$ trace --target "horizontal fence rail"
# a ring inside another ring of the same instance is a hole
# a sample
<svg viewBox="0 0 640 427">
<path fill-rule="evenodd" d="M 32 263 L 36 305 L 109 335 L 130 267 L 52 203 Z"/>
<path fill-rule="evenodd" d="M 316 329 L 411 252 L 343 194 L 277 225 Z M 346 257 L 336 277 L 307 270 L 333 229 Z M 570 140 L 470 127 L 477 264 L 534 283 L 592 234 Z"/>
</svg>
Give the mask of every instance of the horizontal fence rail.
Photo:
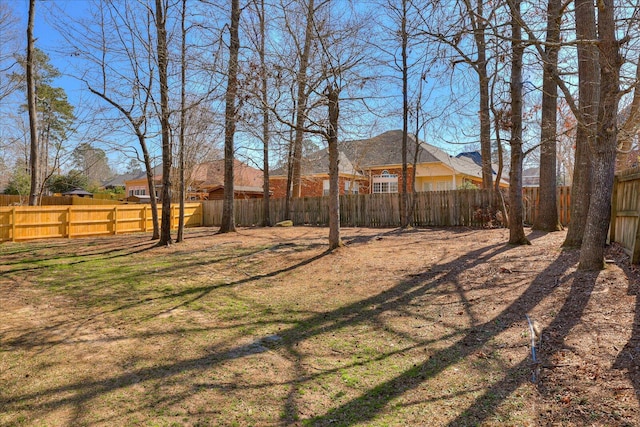
<svg viewBox="0 0 640 427">
<path fill-rule="evenodd" d="M 419 192 L 409 196 L 409 204 L 413 207 L 411 225 L 416 226 L 476 226 L 499 225 L 491 215 L 491 192 L 487 190 L 452 190 L 448 191 Z M 340 197 L 340 217 L 342 226 L 359 227 L 400 227 L 400 194 L 394 193 L 381 194 L 345 195 Z M 328 213 L 328 197 L 308 197 L 292 199 L 291 218 L 287 217 L 285 210 L 285 199 L 270 199 L 270 217 L 273 224 L 289 218 L 295 225 L 312 225 L 327 226 L 329 222 Z M 263 199 L 235 200 L 235 221 L 238 226 L 255 226 L 263 224 Z M 525 188 L 523 191 L 525 224 L 532 224 L 538 212 L 539 194 L 538 188 Z M 220 226 L 222 218 L 222 200 L 203 201 L 203 224 L 209 226 Z M 569 219 L 570 187 L 559 187 L 558 192 L 558 214 L 562 224 L 567 226 Z"/>
<path fill-rule="evenodd" d="M 455 190 L 451 191 L 421 192 L 409 197 L 409 205 L 413 207 L 412 226 L 486 226 L 486 214 L 491 204 L 491 192 L 483 190 Z M 400 194 L 395 194 L 340 195 L 340 217 L 342 226 L 359 227 L 396 227 L 400 225 Z M 329 197 L 307 197 L 292 199 L 291 219 L 295 225 L 310 225 L 327 226 L 329 222 Z M 235 200 L 235 220 L 237 225 L 244 226 L 263 225 L 262 199 Z M 203 201 L 203 224 L 209 226 L 220 226 L 222 218 L 222 200 Z M 287 219 L 284 199 L 271 199 L 270 204 L 270 215 L 272 224 Z"/>
<path fill-rule="evenodd" d="M 16 241 L 47 238 L 68 238 L 107 235 L 151 231 L 153 227 L 151 206 L 147 205 L 115 205 L 77 205 L 43 206 L 32 207 L 26 206 L 0 207 L 0 241 Z M 190 227 L 203 226 L 202 205 L 198 203 L 187 203 L 185 207 L 185 226 Z M 177 229 L 179 216 L 179 205 L 172 205 L 172 229 Z M 160 218 L 162 206 L 158 206 L 158 215 Z"/>
</svg>

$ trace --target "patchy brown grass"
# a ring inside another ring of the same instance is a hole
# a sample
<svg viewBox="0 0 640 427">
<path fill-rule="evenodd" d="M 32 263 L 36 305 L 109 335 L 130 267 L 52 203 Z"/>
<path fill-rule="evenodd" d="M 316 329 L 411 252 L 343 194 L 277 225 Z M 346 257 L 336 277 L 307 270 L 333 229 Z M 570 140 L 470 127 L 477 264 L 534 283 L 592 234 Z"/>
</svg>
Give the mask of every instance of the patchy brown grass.
<svg viewBox="0 0 640 427">
<path fill-rule="evenodd" d="M 577 252 L 559 249 L 565 233 L 529 233 L 533 246 L 506 246 L 507 230 L 441 229 L 388 230 L 342 229 L 346 246 L 327 254 L 326 229 L 299 227 L 287 229 L 243 229 L 231 235 L 215 235 L 212 229 L 189 230 L 185 243 L 159 249 L 143 235 L 0 245 L 0 425 L 95 426 L 133 425 L 150 426 L 267 426 L 294 425 L 387 426 L 414 425 L 437 426 L 640 425 L 640 319 L 636 294 L 640 276 L 617 247 L 610 248 L 608 269 L 595 274 L 576 273 Z M 543 325 L 541 380 L 533 384 L 526 313 Z"/>
</svg>

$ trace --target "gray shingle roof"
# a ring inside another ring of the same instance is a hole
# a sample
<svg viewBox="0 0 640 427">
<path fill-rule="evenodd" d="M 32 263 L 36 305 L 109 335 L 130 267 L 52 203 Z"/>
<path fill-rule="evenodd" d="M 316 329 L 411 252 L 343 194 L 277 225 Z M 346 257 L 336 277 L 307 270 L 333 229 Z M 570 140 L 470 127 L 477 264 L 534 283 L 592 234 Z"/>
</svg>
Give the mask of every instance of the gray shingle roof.
<svg viewBox="0 0 640 427">
<path fill-rule="evenodd" d="M 340 143 L 340 173 L 353 174 L 360 170 L 381 166 L 402 165 L 402 130 L 392 130 L 368 139 L 345 141 Z M 418 142 L 418 150 L 417 163 L 441 163 L 450 167 L 456 172 L 479 178 L 483 177 L 481 167 L 468 157 L 459 157 L 452 156 L 435 146 L 422 142 Z M 323 173 L 328 173 L 328 158 L 327 149 L 323 149 L 310 154 L 302 159 L 302 175 L 309 175 Z M 409 135 L 407 143 L 408 153 L 407 163 L 413 163 L 413 154 L 416 148 L 416 139 L 414 135 Z M 272 171 L 271 175 L 286 175 L 286 166 Z"/>
<path fill-rule="evenodd" d="M 402 130 L 394 130 L 385 132 L 372 138 L 360 140 L 347 141 L 343 143 L 343 150 L 352 161 L 356 168 L 365 168 L 375 166 L 380 166 L 398 164 L 402 164 Z M 419 148 L 418 155 L 418 163 L 426 163 L 440 161 L 430 151 L 423 149 L 427 144 L 422 143 Z M 409 135 L 407 143 L 408 153 L 408 162 L 412 163 L 417 141 L 413 135 Z"/>
<path fill-rule="evenodd" d="M 328 148 L 313 152 L 301 160 L 301 175 L 329 174 L 329 163 Z M 347 156 L 343 151 L 339 151 L 339 173 L 349 175 L 360 175 Z M 286 175 L 287 171 L 286 166 L 271 171 L 272 176 Z"/>
</svg>

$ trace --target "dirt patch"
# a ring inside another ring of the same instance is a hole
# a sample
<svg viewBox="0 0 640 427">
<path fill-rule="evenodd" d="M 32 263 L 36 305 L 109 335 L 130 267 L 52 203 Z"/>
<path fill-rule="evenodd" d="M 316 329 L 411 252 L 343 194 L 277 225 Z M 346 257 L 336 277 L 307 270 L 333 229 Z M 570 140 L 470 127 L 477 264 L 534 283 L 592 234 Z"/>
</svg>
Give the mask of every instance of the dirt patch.
<svg viewBox="0 0 640 427">
<path fill-rule="evenodd" d="M 640 424 L 640 338 L 637 294 L 640 274 L 617 245 L 609 248 L 607 269 L 597 273 L 576 272 L 578 252 L 560 249 L 565 233 L 529 233 L 533 246 L 506 246 L 507 230 L 443 229 L 384 230 L 376 229 L 343 229 L 344 248 L 327 253 L 327 229 L 304 227 L 241 230 L 222 236 L 207 228 L 188 230 L 185 243 L 156 248 L 146 235 L 9 244 L 0 245 L 0 384 L 0 425 L 332 425 L 427 425 L 431 426 L 494 425 L 632 426 Z M 539 375 L 534 384 L 527 314 L 542 326 L 542 344 L 538 347 Z"/>
</svg>

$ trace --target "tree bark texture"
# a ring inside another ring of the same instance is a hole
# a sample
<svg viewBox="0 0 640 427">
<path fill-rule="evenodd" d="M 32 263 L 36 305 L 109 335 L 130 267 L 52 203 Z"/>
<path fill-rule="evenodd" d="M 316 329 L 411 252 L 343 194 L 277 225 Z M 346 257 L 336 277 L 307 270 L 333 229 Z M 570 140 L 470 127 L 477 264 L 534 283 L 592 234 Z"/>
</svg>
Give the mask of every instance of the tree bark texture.
<svg viewBox="0 0 640 427">
<path fill-rule="evenodd" d="M 329 179 L 330 183 L 329 196 L 329 246 L 330 250 L 335 249 L 342 245 L 340 234 L 340 214 L 339 191 L 339 161 L 338 138 L 339 106 L 339 88 L 334 84 L 329 84 L 327 89 L 329 124 L 327 137 L 329 156 Z"/>
<path fill-rule="evenodd" d="M 598 6 L 599 61 L 600 69 L 600 99 L 597 124 L 597 135 L 595 141 L 589 147 L 593 166 L 592 185 L 592 191 L 585 231 L 580 254 L 579 270 L 597 270 L 604 268 L 604 251 L 611 215 L 611 200 L 613 188 L 615 160 L 617 143 L 617 123 L 620 76 L 620 69 L 623 63 L 619 50 L 619 45 L 615 35 L 616 31 L 613 0 L 599 0 Z"/>
<path fill-rule="evenodd" d="M 301 171 L 302 145 L 306 118 L 307 98 L 307 72 L 314 29 L 314 0 L 308 0 L 307 18 L 306 22 L 305 35 L 303 50 L 300 54 L 300 64 L 297 76 L 297 93 L 295 131 L 295 138 L 293 142 L 292 169 L 292 183 L 287 184 L 292 187 L 292 198 L 299 198 L 301 194 Z"/>
<path fill-rule="evenodd" d="M 628 113 L 623 124 L 619 126 L 618 135 L 618 151 L 616 160 L 617 164 L 616 170 L 624 169 L 629 167 L 627 160 L 629 151 L 632 149 L 634 141 L 640 137 L 639 133 L 640 129 L 640 89 L 637 85 L 632 92 L 634 92 L 632 101 L 629 107 Z M 640 62 L 636 66 L 636 72 L 635 81 L 640 83 Z"/>
<path fill-rule="evenodd" d="M 40 167 L 39 145 L 38 138 L 37 116 L 36 95 L 34 60 L 34 43 L 33 32 L 35 13 L 35 0 L 30 0 L 29 5 L 27 32 L 27 55 L 26 68 L 27 90 L 27 99 L 29 116 L 30 136 L 30 156 L 29 160 L 30 170 L 30 188 L 29 205 L 34 206 L 38 205 L 40 189 L 40 182 L 39 178 L 41 174 Z"/>
<path fill-rule="evenodd" d="M 180 120 L 179 147 L 179 191 L 180 195 L 179 202 L 179 221 L 176 242 L 182 242 L 184 239 L 185 215 L 185 200 L 186 196 L 185 179 L 185 160 L 184 156 L 185 144 L 186 90 L 186 38 L 187 34 L 185 25 L 186 13 L 186 6 L 187 0 L 182 0 L 181 19 L 181 71 Z"/>
<path fill-rule="evenodd" d="M 401 228 L 405 228 L 409 226 L 409 210 L 407 186 L 408 174 L 407 148 L 409 107 L 408 98 L 408 54 L 407 49 L 408 45 L 407 22 L 407 0 L 402 0 L 401 31 L 400 29 L 401 43 L 402 69 L 403 121 L 402 138 L 402 179 L 400 201 Z"/>
<path fill-rule="evenodd" d="M 544 65 L 543 72 L 543 82 L 541 128 L 540 163 L 539 172 L 540 180 L 539 184 L 540 190 L 539 211 L 533 225 L 534 229 L 553 232 L 563 229 L 558 219 L 557 206 L 557 159 L 556 155 L 557 147 L 557 85 L 553 74 L 558 65 L 558 50 L 560 39 L 561 11 L 561 0 L 548 0 L 546 48 L 545 49 L 548 60 Z"/>
<path fill-rule="evenodd" d="M 270 194 L 269 171 L 269 155 L 270 133 L 270 115 L 268 105 L 268 71 L 266 65 L 265 49 L 266 35 L 266 21 L 265 4 L 264 0 L 260 0 L 260 41 L 259 52 L 261 68 L 261 87 L 262 109 L 263 168 L 263 202 L 262 206 L 263 210 L 263 226 L 271 226 L 270 209 Z"/>
<path fill-rule="evenodd" d="M 157 47 L 158 61 L 158 68 L 160 88 L 160 95 L 162 155 L 162 209 L 160 229 L 160 237 L 158 245 L 168 245 L 172 243 L 171 232 L 171 181 L 172 153 L 170 137 L 170 133 L 168 93 L 168 78 L 167 74 L 168 62 L 168 55 L 164 4 L 163 6 L 162 0 L 155 0 L 156 12 Z"/>
<path fill-rule="evenodd" d="M 230 34 L 230 44 L 228 74 L 228 83 L 226 93 L 225 120 L 225 136 L 224 159 L 225 168 L 224 175 L 224 195 L 222 223 L 218 233 L 235 232 L 234 197 L 234 142 L 236 123 L 236 105 L 238 65 L 238 59 L 240 46 L 239 35 L 239 29 L 240 13 L 239 0 L 232 0 Z"/>
<path fill-rule="evenodd" d="M 589 146 L 596 136 L 599 93 L 599 79 L 598 50 L 593 43 L 596 38 L 595 8 L 592 0 L 575 0 L 576 28 L 578 63 L 578 88 L 579 94 L 578 107 L 580 112 L 576 137 L 575 165 L 572 183 L 572 197 L 570 209 L 571 220 L 563 246 L 568 247 L 580 247 L 582 244 L 587 218 L 591 195 L 592 172 L 590 152 Z"/>
<path fill-rule="evenodd" d="M 491 126 L 489 85 L 490 81 L 487 70 L 486 45 L 486 21 L 484 17 L 484 0 L 477 0 L 475 14 L 471 9 L 469 12 L 474 23 L 474 38 L 477 50 L 476 70 L 479 78 L 479 104 L 480 136 L 482 167 L 482 188 L 488 189 L 492 189 L 493 177 L 491 149 Z"/>
<path fill-rule="evenodd" d="M 521 39 L 520 8 L 521 0 L 513 0 L 510 2 L 511 12 L 512 44 L 512 56 L 510 89 L 511 97 L 511 139 L 510 143 L 511 153 L 510 188 L 509 187 L 510 203 L 509 226 L 509 244 L 530 244 L 524 233 L 523 220 L 522 175 L 523 154 L 522 149 L 522 73 L 524 46 Z"/>
</svg>

